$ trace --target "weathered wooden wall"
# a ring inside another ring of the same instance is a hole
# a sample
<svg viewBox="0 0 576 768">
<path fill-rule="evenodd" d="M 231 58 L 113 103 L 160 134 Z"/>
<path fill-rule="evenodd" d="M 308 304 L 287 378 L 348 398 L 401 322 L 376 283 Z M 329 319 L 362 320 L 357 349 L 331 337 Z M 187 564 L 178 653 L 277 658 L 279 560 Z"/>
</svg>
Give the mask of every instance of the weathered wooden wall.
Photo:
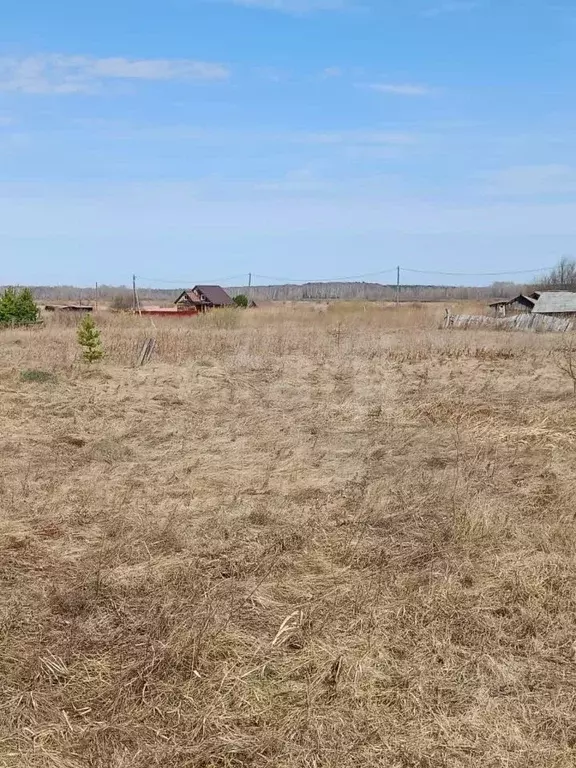
<svg viewBox="0 0 576 768">
<path fill-rule="evenodd" d="M 491 316 L 459 315 L 451 315 L 445 323 L 445 327 L 462 329 L 485 328 L 539 332 L 566 332 L 574 329 L 574 320 L 535 314 L 522 313 L 511 317 L 499 318 Z"/>
</svg>

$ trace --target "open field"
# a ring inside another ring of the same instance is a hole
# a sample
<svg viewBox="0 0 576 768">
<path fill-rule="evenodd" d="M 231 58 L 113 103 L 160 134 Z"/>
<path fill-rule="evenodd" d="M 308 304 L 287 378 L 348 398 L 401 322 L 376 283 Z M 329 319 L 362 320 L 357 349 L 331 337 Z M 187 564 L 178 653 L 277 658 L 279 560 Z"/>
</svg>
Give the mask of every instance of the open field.
<svg viewBox="0 0 576 768">
<path fill-rule="evenodd" d="M 74 317 L 51 317 L 44 328 L 0 333 L 0 767 L 5 768 L 365 768 L 572 768 L 576 763 L 576 408 L 571 382 L 555 363 L 565 337 L 488 331 L 439 331 L 443 305 L 388 307 L 339 304 L 217 313 L 180 321 L 96 315 L 109 357 L 89 370 L 77 360 Z M 158 339 L 156 357 L 144 368 L 133 367 L 140 343 L 152 334 Z"/>
</svg>

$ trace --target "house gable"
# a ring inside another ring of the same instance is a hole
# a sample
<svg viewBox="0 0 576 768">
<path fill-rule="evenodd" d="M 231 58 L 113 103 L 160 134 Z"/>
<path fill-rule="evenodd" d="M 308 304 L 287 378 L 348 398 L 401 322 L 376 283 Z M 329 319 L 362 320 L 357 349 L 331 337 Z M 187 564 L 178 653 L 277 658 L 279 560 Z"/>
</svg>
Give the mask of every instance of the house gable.
<svg viewBox="0 0 576 768">
<path fill-rule="evenodd" d="M 215 285 L 197 285 L 191 290 L 203 300 L 215 307 L 230 306 L 234 303 L 232 299 L 221 286 Z"/>
<path fill-rule="evenodd" d="M 202 309 L 216 307 L 233 306 L 234 302 L 222 287 L 218 286 L 202 286 L 198 285 L 193 288 L 183 291 L 178 297 L 174 303 L 178 306 L 194 306 Z"/>
</svg>

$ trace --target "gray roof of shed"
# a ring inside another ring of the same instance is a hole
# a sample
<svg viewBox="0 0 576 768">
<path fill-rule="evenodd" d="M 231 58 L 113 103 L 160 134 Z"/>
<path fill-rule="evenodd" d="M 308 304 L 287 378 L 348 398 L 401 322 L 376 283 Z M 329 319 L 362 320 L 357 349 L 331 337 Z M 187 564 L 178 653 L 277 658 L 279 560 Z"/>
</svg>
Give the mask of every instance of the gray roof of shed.
<svg viewBox="0 0 576 768">
<path fill-rule="evenodd" d="M 501 299 L 490 304 L 489 306 L 492 307 L 510 305 L 520 301 L 525 300 L 527 304 L 531 304 L 533 307 L 536 303 L 536 298 L 522 294 L 521 294 L 511 299 Z"/>
<path fill-rule="evenodd" d="M 576 313 L 576 293 L 572 292 L 554 291 L 549 292 L 542 292 L 534 307 L 533 312 L 537 314 L 549 314 Z"/>
</svg>

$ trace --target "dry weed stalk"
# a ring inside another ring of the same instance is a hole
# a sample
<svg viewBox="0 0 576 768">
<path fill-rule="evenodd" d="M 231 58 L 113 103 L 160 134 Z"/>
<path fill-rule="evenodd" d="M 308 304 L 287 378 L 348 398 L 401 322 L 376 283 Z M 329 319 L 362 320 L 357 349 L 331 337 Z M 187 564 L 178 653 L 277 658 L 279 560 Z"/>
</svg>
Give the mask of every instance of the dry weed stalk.
<svg viewBox="0 0 576 768">
<path fill-rule="evenodd" d="M 574 341 L 571 336 L 569 341 L 562 349 L 558 365 L 561 371 L 568 376 L 569 376 L 573 383 L 573 389 L 575 397 L 576 395 L 576 351 L 574 347 Z"/>
</svg>

